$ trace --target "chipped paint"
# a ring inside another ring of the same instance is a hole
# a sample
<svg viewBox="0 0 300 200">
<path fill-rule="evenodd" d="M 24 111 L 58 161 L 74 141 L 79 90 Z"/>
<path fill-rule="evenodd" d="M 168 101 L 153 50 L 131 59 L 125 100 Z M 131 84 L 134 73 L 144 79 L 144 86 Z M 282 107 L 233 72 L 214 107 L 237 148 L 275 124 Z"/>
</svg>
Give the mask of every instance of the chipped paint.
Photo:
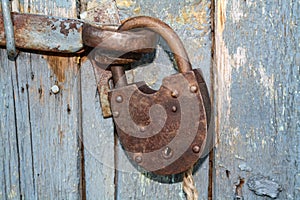
<svg viewBox="0 0 300 200">
<path fill-rule="evenodd" d="M 87 2 L 87 6 L 86 10 L 88 11 L 89 10 L 93 10 L 95 8 L 100 7 L 98 6 L 103 5 L 97 0 L 92 0 Z M 103 2 L 105 2 L 104 0 Z"/>
<path fill-rule="evenodd" d="M 260 80 L 260 84 L 265 88 L 265 96 L 269 96 L 271 100 L 273 99 L 275 95 L 274 84 L 274 76 L 273 74 L 270 76 L 267 75 L 264 67 L 261 62 L 259 65 L 258 71 L 260 76 L 259 82 Z"/>
<path fill-rule="evenodd" d="M 179 16 L 176 17 L 176 22 L 180 24 L 192 24 L 192 27 L 197 29 L 200 30 L 206 29 L 205 28 L 206 23 L 207 25 L 207 13 L 205 9 L 207 7 L 211 4 L 210 3 L 203 1 L 202 5 L 196 7 L 194 6 L 187 6 L 183 7 L 181 11 L 179 12 Z"/>
<path fill-rule="evenodd" d="M 263 150 L 267 144 L 266 140 L 264 139 L 262 139 L 261 141 L 262 145 Z"/>
<path fill-rule="evenodd" d="M 116 3 L 117 7 L 122 8 L 128 8 L 134 6 L 135 2 L 131 0 L 116 0 Z"/>
<path fill-rule="evenodd" d="M 8 195 L 8 199 L 15 199 L 17 196 L 17 191 L 16 193 L 17 186 L 16 185 L 12 185 L 11 188 L 11 189 L 8 194 L 7 197 Z"/>
<path fill-rule="evenodd" d="M 143 174 L 141 173 L 139 173 L 139 178 L 141 185 L 145 186 L 142 188 L 145 188 L 151 184 L 151 182 L 149 178 Z"/>
<path fill-rule="evenodd" d="M 236 154 L 236 155 L 233 156 L 236 158 L 236 159 L 245 161 L 247 159 L 241 156 Z"/>
<path fill-rule="evenodd" d="M 141 10 L 141 7 L 136 7 L 133 11 L 136 15 L 140 14 Z"/>
<path fill-rule="evenodd" d="M 92 0 L 94 1 L 89 1 L 87 4 L 87 9 L 86 11 L 81 13 L 80 16 L 81 19 L 84 19 L 84 21 L 99 27 L 103 26 L 103 24 L 108 25 L 106 26 L 111 25 L 111 28 L 115 28 L 115 29 L 119 26 L 120 22 L 120 21 L 116 5 L 110 0 L 103 1 L 99 2 L 98 0 Z"/>
<path fill-rule="evenodd" d="M 253 175 L 247 182 L 248 187 L 251 191 L 255 192 L 256 195 L 263 196 L 267 196 L 273 198 L 277 198 L 279 194 L 282 190 L 282 187 L 276 182 L 268 177 L 265 177 L 261 175 Z"/>
<path fill-rule="evenodd" d="M 241 1 L 239 0 L 233 0 L 232 5 L 232 9 L 231 16 L 234 23 L 238 23 L 241 19 L 243 16 L 243 12 L 241 8 Z"/>
<path fill-rule="evenodd" d="M 252 169 L 247 163 L 243 163 L 238 166 L 241 171 L 251 172 L 252 170 Z"/>
<path fill-rule="evenodd" d="M 232 65 L 234 66 L 237 71 L 246 64 L 247 60 L 246 53 L 246 49 L 242 47 L 238 47 L 235 54 L 234 54 L 232 59 L 233 61 Z"/>
</svg>

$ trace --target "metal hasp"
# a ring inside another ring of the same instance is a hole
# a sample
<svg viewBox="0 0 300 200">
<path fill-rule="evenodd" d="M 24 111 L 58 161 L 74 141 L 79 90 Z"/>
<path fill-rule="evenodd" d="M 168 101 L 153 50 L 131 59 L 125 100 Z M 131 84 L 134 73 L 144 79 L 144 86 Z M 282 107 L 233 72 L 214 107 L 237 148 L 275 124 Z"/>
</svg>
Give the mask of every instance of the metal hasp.
<svg viewBox="0 0 300 200">
<path fill-rule="evenodd" d="M 11 37 L 8 38 L 15 41 L 15 46 L 20 50 L 57 53 L 72 54 L 80 53 L 85 50 L 86 47 L 96 47 L 95 53 L 96 60 L 107 65 L 111 64 L 110 60 L 118 60 L 122 63 L 128 63 L 129 59 L 118 59 L 120 55 L 111 57 L 105 56 L 105 52 L 112 50 L 119 52 L 124 51 L 124 47 L 131 41 L 139 41 L 135 43 L 137 48 L 146 43 L 151 47 L 156 44 L 157 36 L 150 31 L 144 31 L 139 33 L 127 32 L 119 33 L 110 25 L 105 25 L 95 28 L 91 25 L 87 24 L 83 21 L 78 19 L 72 19 L 49 16 L 41 15 L 12 13 L 12 17 L 13 25 L 11 29 L 15 30 L 14 36 L 15 36 L 14 40 Z M 0 46 L 5 46 L 10 44 L 10 41 L 5 39 L 5 35 L 4 26 L 6 29 L 5 21 L 5 17 L 0 15 Z M 138 57 L 143 52 L 139 52 L 136 56 Z M 123 44 L 121 45 L 115 45 L 117 44 Z"/>
<path fill-rule="evenodd" d="M 55 17 L 41 15 L 29 14 L 22 14 L 12 13 L 12 19 L 14 23 L 15 35 L 15 39 L 16 47 L 23 50 L 29 50 L 49 52 L 70 53 L 74 53 L 78 52 L 83 49 L 82 34 L 82 28 L 83 24 L 80 20 Z M 6 45 L 5 37 L 3 33 L 4 21 L 2 17 L 0 17 L 0 46 Z"/>
<path fill-rule="evenodd" d="M 165 175 L 176 174 L 184 172 L 194 165 L 201 156 L 207 141 L 208 129 L 208 124 L 210 120 L 210 101 L 207 88 L 203 78 L 199 70 L 192 70 L 188 56 L 181 41 L 174 31 L 166 24 L 156 19 L 148 17 L 138 17 L 127 20 L 123 23 L 118 31 L 125 31 L 137 28 L 147 28 L 159 34 L 166 40 L 175 56 L 180 73 L 164 78 L 162 85 L 158 91 L 152 90 L 143 82 L 133 83 L 128 86 L 123 66 L 117 66 L 111 67 L 115 88 L 111 90 L 109 94 L 112 112 L 117 132 L 122 145 L 127 154 L 133 162 L 148 171 L 161 175 Z"/>
<path fill-rule="evenodd" d="M 124 66 L 124 65 L 129 66 L 134 63 L 139 62 L 144 55 L 148 55 L 154 52 L 158 42 L 158 35 L 152 31 L 143 29 L 139 30 L 131 31 L 118 31 L 113 34 L 107 31 L 102 31 L 97 27 L 95 27 L 89 24 L 84 24 L 83 29 L 83 43 L 86 45 L 94 48 L 89 54 L 88 56 L 92 62 L 96 76 L 98 84 L 97 83 L 98 90 L 100 94 L 100 102 L 101 106 L 102 114 L 104 118 L 112 117 L 111 106 L 108 97 L 108 93 L 110 89 L 109 81 L 112 77 L 112 72 L 116 71 L 110 69 L 117 68 L 121 65 Z M 114 75 L 114 77 L 123 77 L 120 75 Z M 118 84 L 122 80 L 115 82 Z M 123 81 L 127 81 L 124 78 Z M 125 73 L 124 71 L 120 73 Z"/>
<path fill-rule="evenodd" d="M 89 56 L 93 60 L 101 67 L 105 69 L 109 69 L 112 65 L 123 65 L 130 64 L 139 60 L 142 56 L 144 54 L 150 53 L 154 51 L 158 42 L 157 34 L 151 31 L 147 30 L 137 30 L 133 32 L 131 31 L 114 31 L 113 33 L 110 31 L 104 31 L 100 29 L 89 24 L 84 24 L 83 29 L 83 43 L 87 46 L 95 48 Z"/>
<path fill-rule="evenodd" d="M 12 21 L 10 5 L 10 0 L 2 0 L 2 6 L 3 22 L 2 24 L 0 23 L 1 28 L 4 27 L 5 31 L 6 46 L 7 50 L 8 57 L 10 60 L 14 60 L 17 55 L 15 44 L 14 29 L 14 27 Z"/>
</svg>

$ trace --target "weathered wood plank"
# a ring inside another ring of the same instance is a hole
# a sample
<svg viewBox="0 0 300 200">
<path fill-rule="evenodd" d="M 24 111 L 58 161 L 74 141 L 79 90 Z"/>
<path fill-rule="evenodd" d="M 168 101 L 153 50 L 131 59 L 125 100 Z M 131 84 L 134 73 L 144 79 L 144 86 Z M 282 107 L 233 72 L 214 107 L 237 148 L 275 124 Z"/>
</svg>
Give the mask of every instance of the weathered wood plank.
<svg viewBox="0 0 300 200">
<path fill-rule="evenodd" d="M 210 1 L 171 1 L 167 0 L 155 1 L 142 0 L 138 1 L 117 0 L 116 3 L 120 10 L 121 19 L 139 15 L 145 15 L 159 18 L 169 24 L 178 34 L 183 41 L 190 57 L 193 67 L 202 69 L 207 82 L 210 86 L 211 47 L 210 7 Z M 129 162 L 121 148 L 117 148 L 117 166 L 118 171 L 117 176 L 117 199 L 186 199 L 182 190 L 182 183 L 177 181 L 178 177 L 159 177 L 149 174 L 142 175 L 137 169 L 127 166 Z M 133 81 L 144 80 L 152 87 L 158 89 L 161 83 L 163 77 L 176 72 L 173 68 L 167 54 L 160 48 L 157 53 L 157 57 L 154 63 L 146 67 L 141 67 L 133 71 L 128 73 L 129 79 Z M 199 199 L 207 199 L 208 193 L 208 162 L 206 159 L 194 175 L 197 188 L 199 192 Z"/>
<path fill-rule="evenodd" d="M 0 115 L 0 156 L 1 161 L 0 168 L 1 173 L 0 174 L 0 199 L 16 199 L 20 197 L 20 184 L 19 180 L 20 174 L 20 164 L 19 157 L 18 140 L 18 136 L 16 132 L 16 114 L 14 97 L 13 84 L 13 76 L 12 72 L 14 68 L 14 63 L 7 60 L 7 54 L 5 50 L 0 50 Z"/>
<path fill-rule="evenodd" d="M 82 139 L 84 147 L 84 168 L 85 194 L 86 199 L 93 199 L 96 197 L 109 200 L 111 199 L 115 199 L 115 175 L 114 136 L 114 127 L 112 119 L 103 119 L 99 99 L 99 94 L 97 90 L 97 81 L 95 77 L 94 70 L 91 63 L 87 58 L 82 58 L 81 67 L 80 75 L 81 73 L 82 119 Z M 119 22 L 118 13 L 114 0 L 82 0 L 80 6 L 81 16 L 87 17 L 83 20 L 94 22 L 95 13 L 101 14 L 101 23 L 113 24 Z"/>
<path fill-rule="evenodd" d="M 299 173 L 300 142 L 299 137 L 299 81 L 300 69 L 299 54 L 300 32 L 299 25 L 300 5 L 299 1 L 253 1 L 236 0 L 222 1 L 216 0 L 216 64 L 214 70 L 214 80 L 216 100 L 216 130 L 218 134 L 218 145 L 215 152 L 215 199 L 222 199 L 266 199 L 266 196 L 281 199 L 300 199 L 299 184 L 300 180 Z M 257 195 L 248 189 L 253 190 L 262 196 Z"/>
<path fill-rule="evenodd" d="M 115 190 L 114 179 L 115 174 L 114 159 L 114 126 L 111 119 L 103 119 L 99 99 L 99 94 L 97 91 L 97 87 L 93 68 L 92 67 L 90 61 L 87 60 L 82 64 L 81 69 L 82 103 L 82 132 L 84 148 L 84 162 L 86 190 L 86 199 L 92 199 L 100 195 L 102 199 L 114 199 Z"/>
<path fill-rule="evenodd" d="M 83 196 L 92 198 L 103 194 L 105 199 L 112 199 L 115 197 L 121 199 L 135 198 L 158 199 L 184 199 L 180 183 L 164 184 L 156 182 L 160 177 L 148 177 L 135 170 L 130 172 L 118 161 L 118 166 L 114 166 L 112 150 L 113 145 L 112 134 L 112 124 L 110 120 L 96 120 L 100 113 L 94 82 L 92 78 L 90 65 L 84 63 L 81 72 L 78 71 L 76 62 L 72 59 L 21 53 L 13 72 L 14 91 L 16 98 L 16 111 L 17 136 L 21 138 L 20 142 L 15 141 L 15 146 L 20 149 L 20 159 L 18 159 L 20 171 L 19 180 L 20 188 L 15 197 L 20 195 L 24 198 L 69 199 L 79 198 L 80 192 L 80 180 L 82 175 L 86 182 Z M 210 59 L 210 45 L 209 2 L 196 3 L 198 2 L 180 3 L 171 8 L 168 1 L 157 4 L 149 1 L 135 2 L 133 7 L 125 2 L 118 1 L 119 6 L 131 7 L 125 12 L 138 14 L 145 14 L 159 17 L 175 28 L 186 44 L 193 66 L 201 66 L 209 83 Z M 63 16 L 75 17 L 75 1 L 25 1 L 20 1 L 20 11 L 27 12 Z M 175 72 L 172 68 L 166 54 L 160 49 L 159 57 L 153 67 L 144 74 L 139 68 L 135 73 L 142 73 L 147 81 L 154 87 L 158 87 L 159 83 L 163 76 Z M 207 198 L 208 165 L 206 160 L 195 174 L 196 183 L 202 200 Z M 78 136 L 82 139 L 84 144 L 88 144 L 84 151 L 85 173 L 81 173 L 81 141 Z M 60 94 L 50 94 L 50 89 L 55 83 L 60 87 Z M 166 13 L 159 13 L 162 5 L 167 6 Z M 117 158 L 120 162 L 122 150 L 116 150 Z M 161 182 L 176 182 L 176 176 Z M 113 183 L 114 179 L 118 185 L 115 195 Z M 118 170 L 117 177 L 113 177 L 114 167 Z M 148 13 L 154 5 L 156 13 Z M 101 137 L 95 137 L 93 131 L 100 133 Z M 140 75 L 133 75 L 132 79 L 137 80 Z M 102 145 L 104 147 L 92 149 L 97 145 Z M 166 63 L 169 68 L 162 68 Z M 125 160 L 130 169 L 130 163 Z M 13 159 L 10 164 L 15 165 Z M 185 32 L 185 28 L 190 30 Z"/>
<path fill-rule="evenodd" d="M 2 91 L 6 94 L 10 95 L 10 100 L 14 102 L 13 107 L 9 110 L 6 109 L 4 115 L 10 116 L 10 112 L 15 108 L 15 124 L 11 124 L 5 132 L 14 128 L 16 133 L 10 135 L 15 137 L 11 146 L 11 150 L 15 146 L 19 151 L 6 155 L 7 161 L 12 162 L 17 156 L 19 164 L 15 163 L 15 166 L 11 169 L 19 168 L 19 191 L 14 198 L 33 199 L 39 198 L 44 199 L 78 199 L 80 196 L 80 178 L 81 174 L 80 157 L 80 144 L 78 136 L 81 130 L 80 119 L 81 112 L 80 101 L 80 83 L 77 78 L 78 70 L 76 59 L 70 58 L 52 57 L 25 53 L 21 53 L 13 66 L 7 65 L 5 53 L 1 55 L 2 61 L 2 66 L 9 67 L 11 72 L 3 77 L 4 83 L 11 80 L 11 86 L 7 86 L 7 90 L 12 86 L 11 91 Z M 21 12 L 26 12 L 69 17 L 76 17 L 76 5 L 75 1 L 28 1 L 24 0 L 19 2 Z M 60 93 L 55 95 L 50 92 L 50 88 L 56 83 L 60 88 Z M 12 189 L 7 186 L 6 195 Z M 10 177 L 7 173 L 5 179 L 9 180 Z M 14 180 L 17 174 L 11 176 Z"/>
</svg>

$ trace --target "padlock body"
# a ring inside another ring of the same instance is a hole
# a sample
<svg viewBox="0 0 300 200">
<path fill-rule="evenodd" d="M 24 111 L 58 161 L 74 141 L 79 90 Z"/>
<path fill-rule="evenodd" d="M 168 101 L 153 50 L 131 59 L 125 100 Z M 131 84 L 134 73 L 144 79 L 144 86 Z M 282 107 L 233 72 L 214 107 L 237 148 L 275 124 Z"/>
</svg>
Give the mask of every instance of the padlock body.
<svg viewBox="0 0 300 200">
<path fill-rule="evenodd" d="M 177 174 L 185 171 L 195 164 L 201 156 L 205 146 L 207 137 L 208 123 L 210 116 L 210 103 L 206 85 L 199 71 L 195 70 L 184 73 L 174 74 L 163 79 L 162 85 L 158 91 L 151 90 L 144 82 L 137 83 L 114 89 L 109 93 L 112 112 L 117 132 L 121 143 L 128 156 L 138 165 L 148 171 L 161 175 Z"/>
</svg>

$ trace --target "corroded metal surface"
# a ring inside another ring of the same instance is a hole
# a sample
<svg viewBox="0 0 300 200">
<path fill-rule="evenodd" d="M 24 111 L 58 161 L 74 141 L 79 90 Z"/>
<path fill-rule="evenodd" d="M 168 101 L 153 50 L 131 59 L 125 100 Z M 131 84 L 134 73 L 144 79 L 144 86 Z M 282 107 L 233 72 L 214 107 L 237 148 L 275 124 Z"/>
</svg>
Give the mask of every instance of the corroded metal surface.
<svg viewBox="0 0 300 200">
<path fill-rule="evenodd" d="M 119 29 L 120 30 L 125 31 L 137 29 L 142 29 L 144 28 L 152 30 L 152 31 L 157 33 L 167 42 L 169 47 L 170 47 L 171 51 L 174 55 L 174 58 L 178 66 L 179 72 L 186 72 L 191 70 L 192 68 L 186 51 L 183 44 L 180 39 L 176 33 L 170 26 L 156 18 L 149 17 L 145 16 L 138 16 L 140 17 L 136 17 L 130 18 L 123 22 Z"/>
<path fill-rule="evenodd" d="M 152 49 L 156 47 L 158 38 L 154 32 L 147 30 L 143 29 L 132 32 L 130 31 L 114 32 L 113 34 L 109 31 L 102 31 L 98 28 L 88 24 L 85 24 L 83 30 L 83 40 L 85 45 L 92 47 L 102 48 L 103 49 L 115 51 L 128 53 L 129 52 L 149 52 L 153 51 Z"/>
<path fill-rule="evenodd" d="M 157 19 L 146 17 L 136 17 L 125 21 L 118 30 L 125 31 L 137 28 L 147 28 L 161 35 L 165 40 L 174 54 L 180 73 L 166 77 L 163 81 L 162 85 L 158 91 L 151 89 L 143 82 L 127 85 L 125 74 L 123 66 L 118 66 L 111 68 L 114 84 L 118 85 L 109 93 L 112 112 L 117 132 L 123 147 L 133 162 L 147 170 L 160 175 L 166 175 L 182 173 L 194 165 L 201 156 L 206 144 L 207 136 L 208 124 L 210 117 L 210 102 L 206 85 L 200 71 L 192 69 L 188 56 L 180 39 L 174 31 L 166 24 Z"/>
<path fill-rule="evenodd" d="M 109 99 L 108 97 L 108 93 L 110 90 L 109 80 L 112 78 L 112 72 L 101 68 L 97 66 L 96 62 L 93 60 L 91 60 L 96 78 L 97 82 L 97 87 L 99 94 L 101 108 L 103 117 L 106 118 L 111 117 L 112 115 Z"/>
<path fill-rule="evenodd" d="M 178 66 L 179 72 L 186 72 L 192 70 L 192 68 L 186 51 L 182 42 L 178 36 L 175 31 L 171 30 L 173 29 L 165 23 L 155 18 L 143 16 L 139 16 L 141 17 L 136 17 L 128 19 L 122 23 L 123 24 L 119 27 L 119 31 L 128 31 L 137 29 L 144 30 L 142 29 L 149 30 L 149 29 L 155 33 L 156 33 L 160 35 L 168 44 L 171 50 L 174 55 L 174 57 Z M 117 75 L 120 74 L 124 74 L 124 68 L 120 67 L 119 67 L 112 69 L 112 73 Z M 121 79 L 121 77 L 118 77 L 114 76 L 113 78 L 117 80 Z M 115 84 L 117 84 L 116 81 Z M 129 45 L 130 47 L 130 42 Z M 134 47 L 134 42 L 133 45 Z"/>
<path fill-rule="evenodd" d="M 81 37 L 83 22 L 75 19 L 71 19 L 54 17 L 40 15 L 26 14 L 21 14 L 13 13 L 12 18 L 14 25 L 15 35 L 15 39 L 16 47 L 23 49 L 43 51 L 51 52 L 72 53 L 78 52 L 83 49 L 82 36 Z M 0 15 L 0 46 L 5 46 L 6 42 L 4 32 L 4 28 L 3 19 Z"/>
<path fill-rule="evenodd" d="M 101 51 L 106 50 L 112 50 L 116 52 L 126 52 L 134 51 L 140 53 L 151 52 L 156 45 L 158 40 L 156 36 L 153 32 L 145 30 L 134 32 L 125 32 L 119 33 L 110 25 L 103 25 L 97 28 L 85 23 L 78 19 L 71 19 L 40 15 L 12 13 L 12 21 L 14 22 L 15 38 L 15 43 L 17 48 L 22 49 L 47 52 L 66 53 L 78 53 L 82 51 L 85 46 L 96 47 Z M 4 21 L 2 15 L 0 15 L 0 46 L 5 46 L 6 42 L 4 30 Z M 110 59 L 106 59 L 105 56 L 97 59 L 104 60 L 100 62 L 111 64 Z M 133 60 L 123 59 L 119 59 L 121 63 L 131 63 Z M 118 60 L 116 56 L 112 58 Z"/>
<path fill-rule="evenodd" d="M 137 164 L 149 171 L 163 175 L 175 174 L 183 172 L 190 168 L 201 156 L 206 142 L 207 134 L 207 119 L 204 102 L 200 93 L 199 87 L 194 70 L 186 73 L 173 75 L 164 79 L 163 83 L 159 91 L 154 91 L 143 83 L 139 83 L 115 89 L 110 92 L 110 97 L 111 107 L 115 123 L 120 140 L 129 157 Z"/>
<path fill-rule="evenodd" d="M 208 128 L 211 118 L 211 104 L 208 89 L 207 85 L 203 77 L 202 72 L 200 69 L 193 69 L 193 71 L 195 75 L 197 82 L 199 85 L 200 94 L 203 101 L 205 107 L 205 111 L 207 120 L 207 126 Z M 212 135 L 208 136 L 211 137 L 212 137 Z"/>
</svg>

